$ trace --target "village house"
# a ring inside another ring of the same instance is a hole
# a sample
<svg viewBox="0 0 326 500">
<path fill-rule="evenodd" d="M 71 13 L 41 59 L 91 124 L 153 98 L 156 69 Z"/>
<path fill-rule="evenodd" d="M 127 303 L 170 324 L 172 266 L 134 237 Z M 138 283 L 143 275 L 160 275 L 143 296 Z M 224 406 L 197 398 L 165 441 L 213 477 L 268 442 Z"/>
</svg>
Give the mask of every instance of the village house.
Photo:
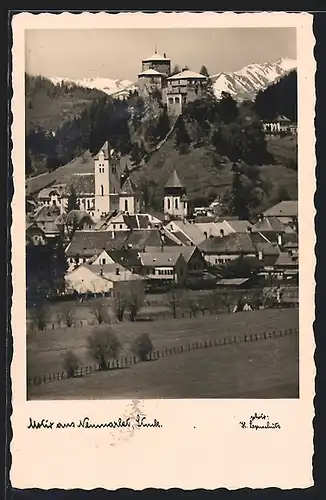
<svg viewBox="0 0 326 500">
<path fill-rule="evenodd" d="M 242 256 L 255 257 L 257 252 L 249 233 L 231 233 L 225 236 L 223 233 L 219 236 L 213 237 L 205 239 L 199 246 L 199 249 L 208 263 L 213 266 L 225 264 Z"/>
<path fill-rule="evenodd" d="M 140 252 L 139 255 L 143 270 L 143 274 L 147 280 L 154 281 L 166 281 L 174 283 L 180 286 L 184 285 L 187 278 L 187 264 L 181 253 L 175 252 L 149 252 Z"/>
<path fill-rule="evenodd" d="M 52 239 L 58 237 L 60 234 L 61 228 L 58 222 L 59 217 L 61 213 L 60 207 L 53 205 L 50 206 L 44 205 L 38 208 L 33 214 L 29 214 L 28 218 L 28 222 L 33 223 L 33 227 L 38 226 L 42 230 L 44 235 L 46 239 Z"/>
<path fill-rule="evenodd" d="M 52 186 L 45 187 L 41 189 L 37 195 L 37 202 L 38 206 L 51 206 L 60 207 L 62 212 L 65 208 L 65 204 L 63 198 L 65 192 L 67 188 L 66 184 L 52 184 Z"/>
<path fill-rule="evenodd" d="M 288 200 L 286 201 L 282 201 L 271 207 L 263 212 L 264 217 L 275 217 L 281 221 L 284 225 L 289 225 L 296 230 L 298 229 L 298 200 Z"/>
<path fill-rule="evenodd" d="M 166 253 L 181 254 L 183 257 L 187 265 L 187 273 L 188 277 L 192 275 L 199 274 L 207 268 L 207 264 L 200 251 L 196 246 L 162 246 L 161 248 L 155 247 L 146 247 L 146 253 L 157 253 L 162 252 Z"/>
<path fill-rule="evenodd" d="M 281 133 L 295 134 L 297 130 L 296 124 L 292 122 L 289 118 L 283 115 L 278 115 L 275 119 L 271 120 L 267 120 L 263 121 L 262 126 L 263 126 L 263 130 L 266 134 L 277 135 Z"/>
<path fill-rule="evenodd" d="M 141 296 L 144 294 L 144 278 L 133 273 L 119 265 L 115 264 L 96 265 L 82 264 L 70 272 L 65 277 L 67 289 L 75 292 L 79 294 L 103 294 L 116 295 L 118 292 L 124 294 L 125 296 L 133 294 Z"/>
</svg>

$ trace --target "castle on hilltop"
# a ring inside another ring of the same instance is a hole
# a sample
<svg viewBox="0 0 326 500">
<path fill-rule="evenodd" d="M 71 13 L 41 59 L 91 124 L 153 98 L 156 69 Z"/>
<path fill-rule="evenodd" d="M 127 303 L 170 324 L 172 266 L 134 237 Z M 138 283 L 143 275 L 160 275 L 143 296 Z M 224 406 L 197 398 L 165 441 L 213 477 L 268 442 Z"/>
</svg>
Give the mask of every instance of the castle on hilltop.
<svg viewBox="0 0 326 500">
<path fill-rule="evenodd" d="M 151 95 L 158 92 L 162 95 L 162 100 L 167 106 L 168 113 L 171 115 L 176 115 L 180 114 L 187 103 L 199 98 L 206 93 L 207 77 L 201 74 L 185 69 L 176 74 L 171 74 L 171 61 L 166 54 L 162 56 L 156 52 L 150 57 L 142 60 L 142 70 L 138 75 L 138 83 L 140 95 L 145 96 Z"/>
</svg>

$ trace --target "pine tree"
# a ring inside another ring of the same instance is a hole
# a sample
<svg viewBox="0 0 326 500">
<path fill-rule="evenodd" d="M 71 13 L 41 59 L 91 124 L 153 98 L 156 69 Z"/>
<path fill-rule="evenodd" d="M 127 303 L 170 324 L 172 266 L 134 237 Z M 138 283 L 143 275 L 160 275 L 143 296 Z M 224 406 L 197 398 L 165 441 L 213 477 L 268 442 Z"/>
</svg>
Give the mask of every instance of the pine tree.
<svg viewBox="0 0 326 500">
<path fill-rule="evenodd" d="M 191 144 L 191 140 L 186 128 L 184 120 L 180 118 L 177 123 L 175 141 L 175 145 L 179 150 L 180 153 L 184 153 L 188 151 L 189 145 Z"/>
<path fill-rule="evenodd" d="M 166 110 L 165 108 L 159 118 L 156 130 L 157 135 L 158 139 L 162 139 L 166 136 L 170 129 L 170 126 L 169 117 Z"/>
<path fill-rule="evenodd" d="M 68 213 L 73 210 L 79 210 L 79 205 L 76 191 L 73 185 L 70 188 L 70 192 L 68 198 Z"/>
<path fill-rule="evenodd" d="M 205 65 L 204 64 L 201 68 L 200 73 L 201 74 L 204 76 L 206 76 L 208 79 L 210 75 L 209 74 L 207 69 Z"/>
</svg>

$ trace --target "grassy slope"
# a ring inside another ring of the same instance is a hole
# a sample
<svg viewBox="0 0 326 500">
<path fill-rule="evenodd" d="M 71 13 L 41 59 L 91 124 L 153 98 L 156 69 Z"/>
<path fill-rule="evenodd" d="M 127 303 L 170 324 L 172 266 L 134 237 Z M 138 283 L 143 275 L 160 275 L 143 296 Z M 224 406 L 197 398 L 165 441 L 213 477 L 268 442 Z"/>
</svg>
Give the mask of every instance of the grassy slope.
<svg viewBox="0 0 326 500">
<path fill-rule="evenodd" d="M 31 388 L 27 399 L 81 399 L 122 398 L 126 399 L 143 398 L 298 398 L 298 339 L 297 334 L 285 337 L 270 339 L 254 342 L 223 346 L 167 357 L 150 363 L 138 364 L 123 370 L 96 373 L 82 378 L 63 380 Z"/>
<path fill-rule="evenodd" d="M 186 319 L 169 319 L 152 322 L 131 323 L 127 321 L 123 323 L 111 326 L 118 335 L 123 348 L 123 354 L 130 355 L 130 346 L 133 338 L 141 333 L 149 333 L 155 349 L 159 349 L 184 344 L 188 342 L 202 341 L 221 337 L 254 333 L 298 327 L 298 309 L 273 309 L 232 314 L 220 314 L 217 319 L 215 315 Z M 82 364 L 91 364 L 87 351 L 87 337 L 91 332 L 92 326 L 78 328 L 50 330 L 43 332 L 35 332 L 27 336 L 27 359 L 29 376 L 40 375 L 47 373 L 62 371 L 64 353 L 69 349 L 73 350 L 79 358 Z"/>
<path fill-rule="evenodd" d="M 174 167 L 187 187 L 187 194 L 192 199 L 197 197 L 206 196 L 213 188 L 219 195 L 232 183 L 232 173 L 231 169 L 232 165 L 230 162 L 223 164 L 218 167 L 214 166 L 212 157 L 203 148 L 191 149 L 189 153 L 184 155 L 180 155 L 173 145 L 174 139 L 172 135 L 163 146 L 158 151 L 153 154 L 147 164 L 140 170 L 133 174 L 136 180 L 142 175 L 155 182 L 157 186 L 155 197 L 159 199 L 162 198 L 163 186 Z M 264 165 L 260 167 L 261 175 L 262 179 L 270 184 L 271 188 L 269 197 L 271 200 L 275 193 L 275 187 L 280 185 L 285 187 L 293 199 L 297 199 L 297 173 L 294 171 L 282 165 L 282 158 L 295 158 L 295 140 L 290 141 L 288 138 L 272 139 L 268 141 L 268 150 L 277 156 L 277 165 Z M 267 198 L 266 206 L 269 200 Z"/>
</svg>

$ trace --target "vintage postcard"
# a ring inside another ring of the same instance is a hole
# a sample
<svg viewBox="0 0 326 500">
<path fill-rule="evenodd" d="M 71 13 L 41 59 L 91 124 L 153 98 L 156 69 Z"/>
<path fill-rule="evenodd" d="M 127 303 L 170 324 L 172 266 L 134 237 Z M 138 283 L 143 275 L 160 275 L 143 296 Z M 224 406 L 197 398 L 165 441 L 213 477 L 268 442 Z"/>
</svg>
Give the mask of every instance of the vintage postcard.
<svg viewBox="0 0 326 500">
<path fill-rule="evenodd" d="M 314 279 L 315 105 L 312 15 L 305 13 L 156 13 L 84 14 L 21 13 L 13 16 L 12 81 L 12 158 L 14 187 L 11 228 L 13 297 L 12 314 L 13 358 L 11 365 L 12 401 L 11 481 L 14 488 L 110 489 L 179 488 L 305 488 L 312 485 L 314 367 Z"/>
</svg>

